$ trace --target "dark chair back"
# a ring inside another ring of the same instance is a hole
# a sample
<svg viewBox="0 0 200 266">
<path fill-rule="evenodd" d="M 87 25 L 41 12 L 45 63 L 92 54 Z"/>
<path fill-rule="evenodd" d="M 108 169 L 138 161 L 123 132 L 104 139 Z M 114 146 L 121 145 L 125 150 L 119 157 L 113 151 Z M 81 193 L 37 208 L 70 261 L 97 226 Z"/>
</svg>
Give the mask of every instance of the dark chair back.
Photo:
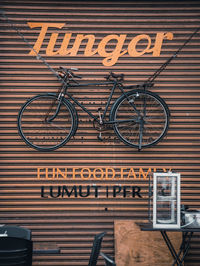
<svg viewBox="0 0 200 266">
<path fill-rule="evenodd" d="M 93 245 L 90 257 L 88 266 L 96 266 L 99 254 L 100 254 L 101 245 L 102 241 L 103 238 L 106 233 L 107 232 L 103 232 L 99 234 L 97 234 L 94 238 Z"/>
<path fill-rule="evenodd" d="M 3 225 L 5 226 L 0 226 L 0 265 L 3 266 L 11 265 L 14 266 L 32 266 L 32 246 L 31 235 L 31 231 L 27 229 L 15 226 L 9 226 Z"/>
</svg>

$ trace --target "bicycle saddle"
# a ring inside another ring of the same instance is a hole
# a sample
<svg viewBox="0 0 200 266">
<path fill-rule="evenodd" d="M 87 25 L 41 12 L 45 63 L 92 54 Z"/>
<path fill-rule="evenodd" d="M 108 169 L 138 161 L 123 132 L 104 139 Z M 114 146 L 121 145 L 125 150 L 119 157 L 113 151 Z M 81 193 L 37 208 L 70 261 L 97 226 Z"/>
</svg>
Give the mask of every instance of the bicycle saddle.
<svg viewBox="0 0 200 266">
<path fill-rule="evenodd" d="M 123 81 L 124 79 L 124 74 L 116 74 L 112 72 L 110 72 L 109 75 L 105 76 L 105 79 L 109 80 L 113 80 L 114 78 L 114 80 Z"/>
</svg>

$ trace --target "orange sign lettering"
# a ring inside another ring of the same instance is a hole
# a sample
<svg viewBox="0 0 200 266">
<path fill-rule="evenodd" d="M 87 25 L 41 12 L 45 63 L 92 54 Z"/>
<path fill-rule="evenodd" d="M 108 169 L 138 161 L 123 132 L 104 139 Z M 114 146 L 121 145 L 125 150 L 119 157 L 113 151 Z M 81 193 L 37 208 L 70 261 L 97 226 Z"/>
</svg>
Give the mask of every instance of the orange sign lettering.
<svg viewBox="0 0 200 266">
<path fill-rule="evenodd" d="M 68 48 L 72 33 L 69 32 L 65 34 L 59 49 L 55 49 L 56 42 L 59 34 L 58 32 L 52 32 L 46 50 L 46 56 L 53 56 L 57 55 L 62 56 L 76 56 L 78 52 L 83 40 L 87 40 L 84 51 L 84 56 L 92 56 L 98 53 L 98 55 L 104 58 L 101 63 L 105 66 L 112 66 L 116 64 L 119 58 L 127 53 L 132 57 L 137 57 L 141 56 L 146 53 L 152 53 L 152 56 L 160 56 L 162 46 L 164 38 L 171 40 L 173 39 L 173 33 L 169 32 L 166 33 L 162 32 L 156 34 L 155 39 L 153 46 L 152 45 L 151 37 L 146 34 L 141 34 L 134 37 L 129 43 L 127 49 L 122 50 L 127 36 L 126 34 L 113 34 L 105 36 L 99 43 L 97 49 L 93 48 L 96 39 L 95 35 L 91 34 L 87 35 L 81 34 L 77 34 L 74 42 L 72 48 Z M 35 51 L 39 53 L 44 41 L 49 28 L 53 28 L 62 29 L 66 23 L 54 23 L 32 22 L 28 22 L 28 26 L 32 29 L 33 28 L 40 28 L 40 32 L 32 50 L 29 53 L 29 55 L 36 55 Z M 137 46 L 141 40 L 146 42 L 146 47 L 142 50 L 138 51 Z M 115 47 L 112 51 L 108 51 L 107 47 L 110 41 L 115 41 Z"/>
</svg>

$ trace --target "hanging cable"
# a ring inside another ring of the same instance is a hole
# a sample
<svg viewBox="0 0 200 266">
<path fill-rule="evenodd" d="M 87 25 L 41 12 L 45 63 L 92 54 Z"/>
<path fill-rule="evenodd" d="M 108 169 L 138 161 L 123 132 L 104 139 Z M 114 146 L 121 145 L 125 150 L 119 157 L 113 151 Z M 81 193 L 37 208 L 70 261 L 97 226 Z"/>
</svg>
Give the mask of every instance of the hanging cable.
<svg viewBox="0 0 200 266">
<path fill-rule="evenodd" d="M 37 59 L 42 61 L 48 68 L 58 79 L 60 82 L 66 85 L 67 85 L 66 83 L 59 75 L 47 62 L 32 46 L 29 42 L 23 35 L 10 19 L 6 16 L 3 10 L 1 10 L 0 13 L 7 21 L 11 26 L 23 40 L 34 52 L 36 56 Z M 146 84 L 153 83 L 153 82 L 157 77 L 166 67 L 178 54 L 186 45 L 200 29 L 200 27 L 198 28 L 197 28 L 183 44 L 166 62 L 162 64 L 160 68 L 157 70 L 156 70 L 154 74 L 150 76 L 144 84 Z"/>
<path fill-rule="evenodd" d="M 23 35 L 20 31 L 14 24 L 5 14 L 3 10 L 0 10 L 0 14 L 5 18 L 10 25 L 17 33 L 30 48 L 32 50 L 33 50 L 37 59 L 42 61 L 53 74 L 57 77 L 59 81 L 65 85 L 67 85 L 65 81 L 60 76 L 49 64 L 39 53 L 35 50 L 29 42 Z"/>
<path fill-rule="evenodd" d="M 176 57 L 177 57 L 178 54 L 186 45 L 200 29 L 200 27 L 196 29 L 190 36 L 182 45 L 169 59 L 167 59 L 165 63 L 163 63 L 159 69 L 155 71 L 155 73 L 149 77 L 147 81 L 146 80 L 145 84 L 148 83 L 146 84 L 150 83 L 154 83 L 153 82 L 158 75 L 160 75 L 160 74 L 172 60 Z"/>
</svg>

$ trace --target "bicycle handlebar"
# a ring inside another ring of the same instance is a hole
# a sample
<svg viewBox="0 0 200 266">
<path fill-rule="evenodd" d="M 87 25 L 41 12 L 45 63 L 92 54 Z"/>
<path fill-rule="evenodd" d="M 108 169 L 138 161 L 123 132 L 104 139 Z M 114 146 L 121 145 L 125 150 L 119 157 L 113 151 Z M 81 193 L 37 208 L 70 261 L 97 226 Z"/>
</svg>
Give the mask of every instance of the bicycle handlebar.
<svg viewBox="0 0 200 266">
<path fill-rule="evenodd" d="M 62 72 L 58 74 L 65 77 L 67 76 L 68 78 L 72 77 L 70 78 L 79 78 L 81 79 L 82 77 L 77 75 L 73 73 L 73 71 L 77 71 L 80 69 L 76 68 L 72 68 L 68 69 L 61 66 L 60 68 L 60 72 Z"/>
<path fill-rule="evenodd" d="M 73 71 L 77 71 L 80 69 L 76 68 L 72 68 L 68 69 L 64 67 L 60 66 L 59 70 L 58 71 L 58 75 L 59 73 L 60 77 L 64 78 L 68 79 L 66 78 L 73 80 L 71 81 L 76 81 L 74 80 L 73 79 L 73 78 L 77 78 L 81 79 L 82 77 L 73 73 Z M 119 81 L 123 81 L 124 79 L 124 74 L 116 74 L 112 72 L 111 72 L 106 76 L 105 77 L 106 79 L 112 81 L 112 80 Z"/>
</svg>

